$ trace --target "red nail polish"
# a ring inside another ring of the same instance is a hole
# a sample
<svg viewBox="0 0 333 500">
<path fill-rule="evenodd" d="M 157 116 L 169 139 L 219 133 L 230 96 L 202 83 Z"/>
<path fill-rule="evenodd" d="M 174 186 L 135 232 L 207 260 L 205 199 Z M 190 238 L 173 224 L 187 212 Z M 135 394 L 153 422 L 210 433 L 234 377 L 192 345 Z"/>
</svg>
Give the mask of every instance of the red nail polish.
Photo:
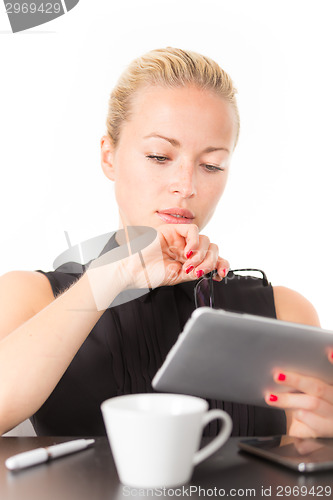
<svg viewBox="0 0 333 500">
<path fill-rule="evenodd" d="M 333 359 L 333 350 L 331 353 L 331 359 Z"/>
<path fill-rule="evenodd" d="M 192 256 L 193 252 L 191 249 L 186 255 L 187 260 L 188 259 Z"/>
<path fill-rule="evenodd" d="M 276 378 L 280 381 L 285 381 L 286 379 L 286 375 L 282 373 L 279 373 L 278 377 Z"/>
<path fill-rule="evenodd" d="M 196 271 L 196 274 L 198 278 L 202 277 L 204 275 L 204 271 L 203 270 L 200 270 Z"/>
<path fill-rule="evenodd" d="M 223 277 L 226 277 L 227 273 L 227 269 L 225 267 L 223 270 Z"/>
<path fill-rule="evenodd" d="M 276 402 L 278 399 L 279 398 L 275 395 L 271 394 L 269 398 L 270 401 L 272 402 Z"/>
<path fill-rule="evenodd" d="M 194 268 L 194 266 L 192 265 L 188 267 L 185 271 L 188 275 Z"/>
</svg>

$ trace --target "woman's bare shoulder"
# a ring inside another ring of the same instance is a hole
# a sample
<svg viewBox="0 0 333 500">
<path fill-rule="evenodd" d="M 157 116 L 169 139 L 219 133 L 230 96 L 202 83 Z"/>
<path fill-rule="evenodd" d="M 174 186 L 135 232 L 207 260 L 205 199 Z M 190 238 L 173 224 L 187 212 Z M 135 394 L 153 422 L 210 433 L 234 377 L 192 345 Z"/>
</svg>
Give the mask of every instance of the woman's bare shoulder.
<svg viewBox="0 0 333 500">
<path fill-rule="evenodd" d="M 277 318 L 281 320 L 305 324 L 315 326 L 320 326 L 319 318 L 316 310 L 310 301 L 299 293 L 286 287 L 280 286 L 274 286 L 273 290 L 275 306 Z"/>
<path fill-rule="evenodd" d="M 54 300 L 54 297 L 51 286 L 46 276 L 39 272 L 27 271 L 10 271 L 0 277 L 0 338 L 2 338 L 36 314 Z"/>
</svg>

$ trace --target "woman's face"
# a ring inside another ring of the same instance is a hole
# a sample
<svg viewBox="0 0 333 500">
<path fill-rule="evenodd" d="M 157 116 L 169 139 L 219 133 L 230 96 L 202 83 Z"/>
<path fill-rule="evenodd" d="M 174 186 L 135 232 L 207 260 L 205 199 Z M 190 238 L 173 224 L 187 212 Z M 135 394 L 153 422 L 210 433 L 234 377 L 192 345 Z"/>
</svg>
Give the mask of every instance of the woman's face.
<svg viewBox="0 0 333 500">
<path fill-rule="evenodd" d="M 102 137 L 102 166 L 106 175 L 115 182 L 115 191 L 121 221 L 121 225 L 143 225 L 154 227 L 167 223 L 195 223 L 201 231 L 212 216 L 225 187 L 235 138 L 234 112 L 228 103 L 211 91 L 201 90 L 195 87 L 167 88 L 160 86 L 152 86 L 141 90 L 134 97 L 129 120 L 123 123 L 117 148 L 113 148 L 107 137 Z"/>
</svg>

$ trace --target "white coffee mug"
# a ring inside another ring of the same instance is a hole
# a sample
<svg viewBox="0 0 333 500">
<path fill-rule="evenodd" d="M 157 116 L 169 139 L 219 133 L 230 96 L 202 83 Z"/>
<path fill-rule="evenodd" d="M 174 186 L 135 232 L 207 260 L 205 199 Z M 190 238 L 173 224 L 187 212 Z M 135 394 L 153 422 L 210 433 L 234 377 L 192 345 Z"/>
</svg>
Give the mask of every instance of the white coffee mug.
<svg viewBox="0 0 333 500">
<path fill-rule="evenodd" d="M 149 488 L 174 487 L 187 483 L 190 479 L 193 471 L 193 467 L 208 457 L 225 443 L 231 433 L 232 427 L 232 421 L 228 414 L 218 409 L 208 411 L 208 403 L 203 399 L 186 395 L 172 394 L 136 394 L 112 398 L 102 403 L 101 407 L 107 433 L 113 455 L 120 480 L 123 484 L 133 487 Z M 208 444 L 198 451 L 203 429 L 208 423 L 216 419 L 220 419 L 223 425 L 218 435 Z"/>
</svg>

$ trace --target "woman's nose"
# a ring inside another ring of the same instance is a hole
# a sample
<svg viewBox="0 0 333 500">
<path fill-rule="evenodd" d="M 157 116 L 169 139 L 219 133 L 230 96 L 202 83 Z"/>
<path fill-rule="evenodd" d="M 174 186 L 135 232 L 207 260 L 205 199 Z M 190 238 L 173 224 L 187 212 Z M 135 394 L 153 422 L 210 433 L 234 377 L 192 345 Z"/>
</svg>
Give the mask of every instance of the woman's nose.
<svg viewBox="0 0 333 500">
<path fill-rule="evenodd" d="M 191 165 L 181 165 L 177 167 L 174 178 L 171 181 L 170 187 L 171 191 L 175 193 L 179 193 L 183 198 L 188 198 L 196 194 L 196 183 L 194 167 Z"/>
</svg>

